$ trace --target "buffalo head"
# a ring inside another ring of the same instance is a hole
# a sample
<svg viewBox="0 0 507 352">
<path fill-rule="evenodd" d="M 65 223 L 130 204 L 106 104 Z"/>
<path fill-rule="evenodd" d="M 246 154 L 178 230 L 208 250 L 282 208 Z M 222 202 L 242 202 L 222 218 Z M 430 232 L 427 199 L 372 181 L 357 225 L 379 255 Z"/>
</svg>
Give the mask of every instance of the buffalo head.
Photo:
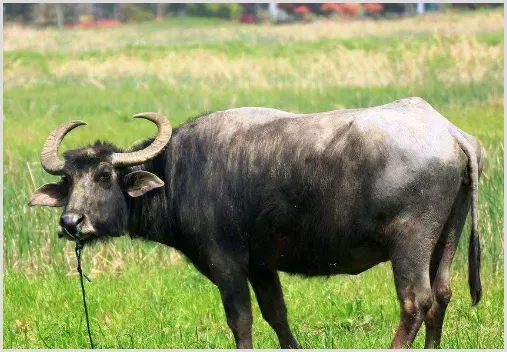
<svg viewBox="0 0 507 352">
<path fill-rule="evenodd" d="M 107 236 L 117 236 L 125 233 L 128 220 L 128 197 L 140 197 L 150 190 L 164 186 L 164 182 L 157 176 L 147 171 L 136 170 L 135 166 L 145 163 L 157 156 L 170 140 L 172 129 L 166 118 L 155 113 L 143 113 L 134 116 L 152 121 L 157 125 L 158 134 L 145 149 L 128 152 L 122 152 L 111 144 L 98 142 L 93 145 L 65 152 L 62 160 L 57 156 L 58 147 L 65 135 L 73 129 L 86 123 L 82 121 L 73 121 L 62 124 L 48 136 L 41 153 L 41 163 L 45 171 L 53 175 L 62 176 L 59 182 L 46 184 L 35 191 L 29 202 L 30 206 L 38 205 L 64 208 L 58 229 L 58 236 L 72 239 L 77 233 L 84 242 Z"/>
</svg>

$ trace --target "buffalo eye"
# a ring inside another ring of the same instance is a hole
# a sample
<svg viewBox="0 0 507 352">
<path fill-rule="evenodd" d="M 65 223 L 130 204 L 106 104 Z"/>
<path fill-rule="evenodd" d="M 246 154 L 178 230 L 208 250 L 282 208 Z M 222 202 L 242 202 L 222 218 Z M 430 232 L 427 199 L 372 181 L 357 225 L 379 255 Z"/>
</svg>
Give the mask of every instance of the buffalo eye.
<svg viewBox="0 0 507 352">
<path fill-rule="evenodd" d="M 98 176 L 99 181 L 104 182 L 108 182 L 110 180 L 111 176 L 111 171 L 109 170 L 104 170 L 100 172 Z"/>
</svg>

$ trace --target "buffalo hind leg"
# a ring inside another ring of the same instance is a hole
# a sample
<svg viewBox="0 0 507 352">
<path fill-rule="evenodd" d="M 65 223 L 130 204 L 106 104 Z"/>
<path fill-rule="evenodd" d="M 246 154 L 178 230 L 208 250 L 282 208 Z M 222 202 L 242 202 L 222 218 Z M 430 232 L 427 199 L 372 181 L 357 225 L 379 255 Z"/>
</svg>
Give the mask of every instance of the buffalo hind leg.
<svg viewBox="0 0 507 352">
<path fill-rule="evenodd" d="M 452 262 L 467 215 L 470 203 L 468 191 L 462 188 L 455 202 L 449 218 L 444 227 L 439 243 L 436 247 L 432 257 L 430 268 L 430 277 L 433 294 L 435 298 L 432 305 L 425 318 L 426 335 L 425 342 L 425 348 L 438 348 L 440 344 L 445 313 L 452 294 L 450 283 L 450 276 L 449 272 Z"/>
<path fill-rule="evenodd" d="M 281 348 L 300 348 L 290 329 L 287 318 L 287 312 L 283 296 L 282 289 L 277 271 L 269 271 L 250 267 L 250 281 L 254 290 L 263 317 L 277 334 Z"/>
<path fill-rule="evenodd" d="M 237 349 L 248 349 L 253 348 L 252 341 L 252 316 L 250 295 L 247 276 L 240 266 L 231 261 L 228 262 L 217 260 L 212 267 L 212 275 L 213 281 L 219 289 L 226 316 L 228 325 L 234 336 Z"/>
<path fill-rule="evenodd" d="M 448 257 L 448 253 L 452 251 L 447 248 L 445 248 L 440 262 L 436 261 L 431 263 L 431 271 L 434 275 L 432 282 L 432 291 L 434 296 L 434 300 L 431 307 L 427 313 L 424 320 L 426 329 L 425 344 L 425 348 L 439 348 L 441 337 L 444 318 L 447 306 L 451 298 L 452 293 L 450 288 L 449 271 L 450 263 L 452 259 L 452 253 L 449 259 L 443 257 Z M 442 249 L 438 248 L 440 252 Z"/>
<path fill-rule="evenodd" d="M 420 238 L 417 243 L 405 243 L 398 243 L 391 256 L 392 265 L 397 294 L 400 304 L 400 322 L 390 348 L 407 348 L 411 346 L 419 330 L 425 316 L 432 304 L 432 294 L 429 275 L 429 266 L 433 245 L 425 238 Z"/>
</svg>

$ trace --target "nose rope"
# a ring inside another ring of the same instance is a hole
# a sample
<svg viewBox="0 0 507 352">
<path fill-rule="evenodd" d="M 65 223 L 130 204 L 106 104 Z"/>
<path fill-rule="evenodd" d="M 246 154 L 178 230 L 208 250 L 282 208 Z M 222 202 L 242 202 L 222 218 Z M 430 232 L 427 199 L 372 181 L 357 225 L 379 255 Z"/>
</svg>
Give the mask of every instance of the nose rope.
<svg viewBox="0 0 507 352">
<path fill-rule="evenodd" d="M 63 230 L 72 238 L 74 239 L 76 244 L 75 249 L 76 256 L 77 260 L 77 270 L 79 274 L 80 278 L 81 288 L 86 319 L 88 335 L 90 343 L 91 349 L 94 349 L 94 345 L 92 339 L 88 312 L 86 300 L 84 284 L 83 275 L 90 283 L 91 281 L 87 275 L 83 273 L 81 266 L 81 252 L 83 248 L 83 245 L 80 240 L 79 236 L 80 230 L 77 231 L 76 235 L 72 235 L 66 228 L 62 226 Z"/>
</svg>

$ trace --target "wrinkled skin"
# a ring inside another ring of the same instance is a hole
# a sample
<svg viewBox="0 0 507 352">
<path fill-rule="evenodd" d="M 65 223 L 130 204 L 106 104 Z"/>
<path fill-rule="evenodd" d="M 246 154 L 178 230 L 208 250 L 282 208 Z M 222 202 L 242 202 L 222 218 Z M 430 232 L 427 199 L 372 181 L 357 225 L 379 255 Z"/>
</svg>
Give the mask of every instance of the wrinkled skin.
<svg viewBox="0 0 507 352">
<path fill-rule="evenodd" d="M 82 231 L 90 239 L 125 233 L 166 244 L 179 250 L 219 288 L 227 318 L 238 348 L 252 348 L 252 317 L 248 281 L 252 285 L 264 318 L 276 332 L 282 349 L 299 347 L 289 327 L 278 270 L 307 276 L 360 273 L 384 261 L 391 260 L 400 309 L 400 323 L 390 347 L 403 348 L 411 345 L 422 323 L 426 324 L 426 348 L 439 346 L 445 312 L 450 299 L 449 270 L 468 211 L 472 207 L 474 214 L 469 256 L 470 288 L 474 304 L 479 301 L 481 293 L 479 272 L 480 252 L 476 225 L 477 183 L 483 164 L 481 146 L 475 138 L 459 130 L 420 98 L 408 98 L 379 107 L 304 115 L 263 108 L 244 108 L 215 112 L 186 123 L 174 131 L 165 149 L 151 161 L 136 167 L 114 168 L 109 161 L 111 154 L 120 150 L 112 145 L 101 143 L 64 153 L 68 180 L 55 186 L 42 186 L 31 199 L 31 205 L 64 206 L 64 214 L 83 214 Z M 151 142 L 146 141 L 135 148 L 142 148 Z"/>
</svg>

